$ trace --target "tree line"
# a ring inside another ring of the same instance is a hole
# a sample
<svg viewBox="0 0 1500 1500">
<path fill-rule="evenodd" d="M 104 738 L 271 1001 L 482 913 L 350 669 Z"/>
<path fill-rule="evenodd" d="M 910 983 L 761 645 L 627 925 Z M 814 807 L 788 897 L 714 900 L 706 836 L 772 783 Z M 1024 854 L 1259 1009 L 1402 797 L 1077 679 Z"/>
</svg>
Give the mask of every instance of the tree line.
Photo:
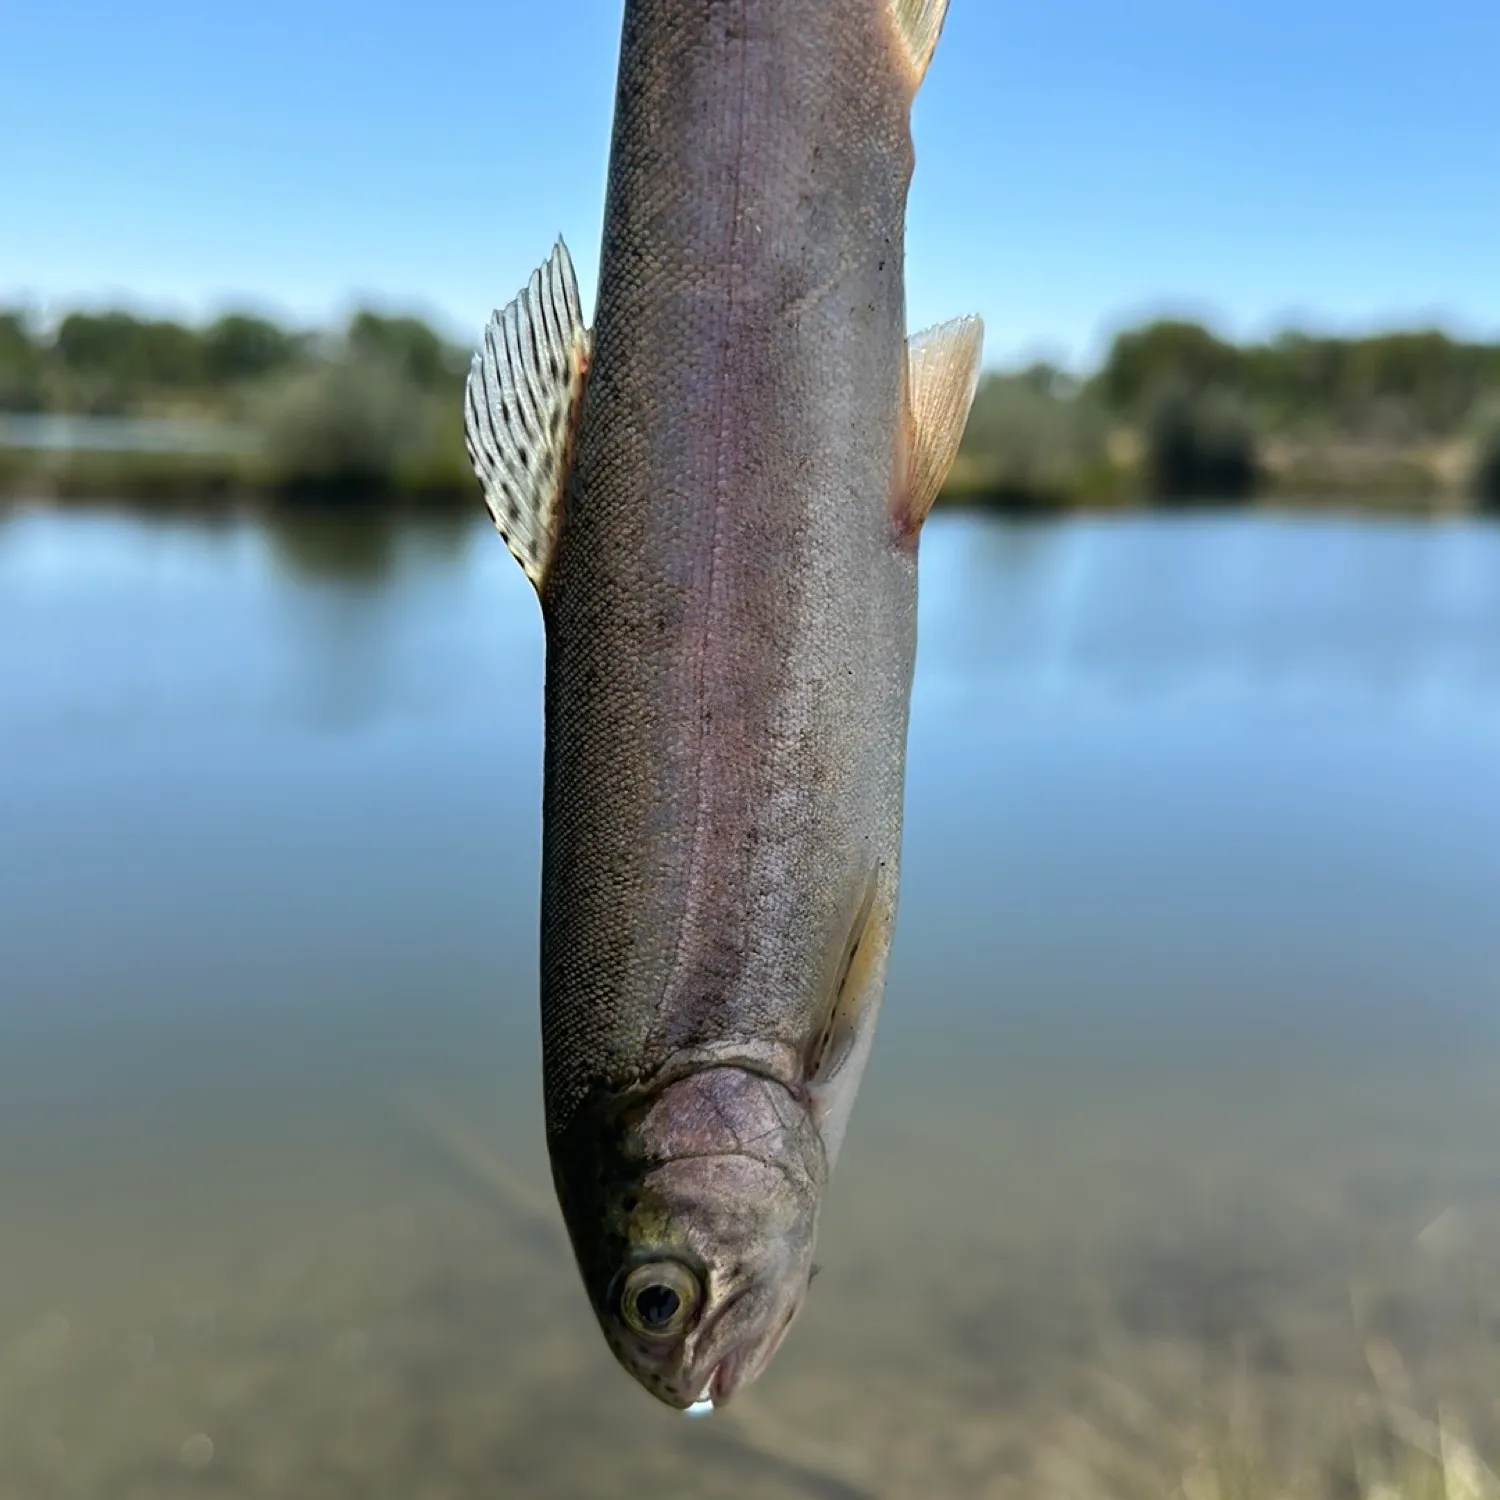
<svg viewBox="0 0 1500 1500">
<path fill-rule="evenodd" d="M 1020 372 L 990 374 L 982 381 L 965 441 L 966 464 L 959 482 L 997 489 L 1021 503 L 1046 504 L 1136 488 L 1158 499 L 1243 498 L 1270 487 L 1291 494 L 1382 489 L 1422 501 L 1455 487 L 1500 506 L 1500 345 L 1460 340 L 1438 330 L 1398 331 L 1356 338 L 1288 331 L 1269 341 L 1235 344 L 1193 321 L 1161 320 L 1118 332 L 1098 370 L 1082 381 L 1043 363 Z"/>
<path fill-rule="evenodd" d="M 1143 493 L 1155 499 L 1245 497 L 1269 486 L 1288 490 L 1389 485 L 1416 492 L 1459 483 L 1500 506 L 1500 345 L 1458 339 L 1438 330 L 1399 331 L 1355 338 L 1290 331 L 1263 342 L 1235 343 L 1190 320 L 1158 320 L 1118 332 L 1097 371 L 1082 379 L 1047 365 L 985 375 L 950 491 L 1005 505 L 1065 505 Z M 0 411 L 111 415 L 198 415 L 242 421 L 262 435 L 271 475 L 288 486 L 466 486 L 459 425 L 460 396 L 469 356 L 419 318 L 359 310 L 336 332 L 289 329 L 259 315 L 232 311 L 198 326 L 115 311 L 73 312 L 46 326 L 22 309 L 0 310 Z"/>
<path fill-rule="evenodd" d="M 139 414 L 166 404 L 197 405 L 219 413 L 249 386 L 348 357 L 385 363 L 421 388 L 432 389 L 461 383 L 468 358 L 418 318 L 357 311 L 339 335 L 287 329 L 262 316 L 231 312 L 200 326 L 117 311 L 69 313 L 48 329 L 22 309 L 0 310 L 0 410 L 101 415 Z"/>
</svg>

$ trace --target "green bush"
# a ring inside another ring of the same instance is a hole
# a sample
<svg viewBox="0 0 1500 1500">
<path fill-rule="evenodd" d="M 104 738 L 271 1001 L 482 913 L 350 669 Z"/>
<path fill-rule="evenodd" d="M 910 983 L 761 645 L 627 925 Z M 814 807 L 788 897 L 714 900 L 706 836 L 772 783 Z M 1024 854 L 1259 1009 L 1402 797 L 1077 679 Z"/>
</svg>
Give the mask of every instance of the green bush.
<svg viewBox="0 0 1500 1500">
<path fill-rule="evenodd" d="M 206 379 L 215 386 L 228 386 L 239 382 L 260 379 L 287 370 L 303 357 L 303 340 L 262 317 L 231 313 L 220 317 L 200 334 L 202 365 Z"/>
<path fill-rule="evenodd" d="M 33 334 L 29 318 L 22 311 L 0 311 L 0 411 L 36 411 L 42 406 L 42 354 Z"/>
<path fill-rule="evenodd" d="M 462 383 L 468 369 L 468 354 L 446 345 L 437 333 L 420 320 L 409 316 L 390 317 L 363 310 L 352 318 L 346 334 L 347 347 L 354 358 L 388 363 L 416 386 L 429 391 L 449 390 L 458 403 L 462 398 Z"/>
<path fill-rule="evenodd" d="M 291 493 L 318 493 L 332 498 L 394 491 L 403 464 L 422 446 L 430 425 L 430 402 L 395 367 L 383 361 L 344 358 L 287 379 L 271 388 L 264 398 L 259 421 L 265 477 L 273 488 Z"/>
<path fill-rule="evenodd" d="M 1496 421 L 1479 439 L 1473 479 L 1473 488 L 1475 497 L 1482 508 L 1489 512 L 1500 513 L 1500 421 Z"/>
<path fill-rule="evenodd" d="M 1180 384 L 1195 391 L 1210 386 L 1237 386 L 1242 377 L 1245 352 L 1225 342 L 1197 323 L 1175 320 L 1161 320 L 1117 334 L 1095 382 L 1111 407 L 1122 414 L 1140 414 L 1166 386 Z"/>
<path fill-rule="evenodd" d="M 1269 429 L 1306 433 L 1327 430 L 1370 441 L 1412 440 L 1455 433 L 1484 394 L 1500 388 L 1500 348 L 1458 341 L 1437 330 L 1384 333 L 1363 338 L 1333 338 L 1288 331 L 1265 343 L 1230 344 L 1196 322 L 1163 320 L 1119 332 L 1093 384 L 1114 413 L 1132 419 L 1143 417 L 1164 389 L 1178 386 L 1195 395 L 1219 389 L 1254 405 L 1258 420 Z"/>
<path fill-rule="evenodd" d="M 987 374 L 979 386 L 964 437 L 962 456 L 953 487 L 975 498 L 1014 507 L 1039 507 L 1065 505 L 1097 487 L 1099 473 L 1107 467 L 1107 420 L 1097 403 L 1048 366 L 1038 365 L 1018 375 Z"/>
</svg>

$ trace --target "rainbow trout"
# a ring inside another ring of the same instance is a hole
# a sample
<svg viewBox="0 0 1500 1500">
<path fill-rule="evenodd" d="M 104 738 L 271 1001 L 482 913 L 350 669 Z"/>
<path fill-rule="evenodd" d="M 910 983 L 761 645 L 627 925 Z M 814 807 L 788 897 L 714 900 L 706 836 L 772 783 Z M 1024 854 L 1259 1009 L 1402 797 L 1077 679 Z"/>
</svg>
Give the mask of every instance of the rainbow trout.
<svg viewBox="0 0 1500 1500">
<path fill-rule="evenodd" d="M 913 161 L 909 111 L 941 30 L 947 0 L 626 0 L 596 310 L 588 330 L 564 243 L 487 327 L 466 387 L 466 444 L 494 523 L 539 594 L 546 644 L 540 975 L 546 1130 L 556 1192 L 591 1306 L 617 1359 L 648 1391 L 677 1409 L 724 1401 L 763 1372 L 805 1300 L 821 1201 L 870 1051 L 896 912 L 920 526 L 954 458 L 978 379 L 982 326 L 968 317 L 906 340 L 903 225 Z"/>
</svg>

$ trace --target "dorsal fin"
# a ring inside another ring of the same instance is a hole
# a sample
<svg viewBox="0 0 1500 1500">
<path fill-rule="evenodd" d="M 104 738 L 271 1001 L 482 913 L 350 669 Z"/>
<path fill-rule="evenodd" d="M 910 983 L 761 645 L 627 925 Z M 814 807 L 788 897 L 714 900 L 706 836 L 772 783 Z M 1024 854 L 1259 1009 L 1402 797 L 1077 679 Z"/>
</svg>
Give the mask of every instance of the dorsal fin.
<svg viewBox="0 0 1500 1500">
<path fill-rule="evenodd" d="M 539 593 L 543 587 L 555 545 L 562 493 L 571 459 L 576 420 L 591 350 L 590 335 L 583 325 L 574 268 L 561 237 L 546 263 L 534 272 L 527 287 L 487 323 L 482 349 L 473 356 L 465 397 L 465 443 L 495 527 Z"/>
<path fill-rule="evenodd" d="M 949 0 L 887 0 L 911 74 L 911 88 L 914 96 L 923 81 L 941 33 Z"/>
<path fill-rule="evenodd" d="M 978 384 L 983 341 L 983 323 L 977 316 L 965 316 L 920 332 L 908 341 L 907 421 L 909 469 L 905 499 L 907 528 L 914 533 L 923 523 L 947 476 L 958 451 Z"/>
</svg>

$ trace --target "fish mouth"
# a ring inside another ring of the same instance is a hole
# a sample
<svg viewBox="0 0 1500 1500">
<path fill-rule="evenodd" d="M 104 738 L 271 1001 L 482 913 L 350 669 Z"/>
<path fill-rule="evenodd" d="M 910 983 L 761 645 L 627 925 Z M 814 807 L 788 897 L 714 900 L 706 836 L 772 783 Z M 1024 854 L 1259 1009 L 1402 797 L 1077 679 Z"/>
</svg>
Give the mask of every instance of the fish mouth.
<svg viewBox="0 0 1500 1500">
<path fill-rule="evenodd" d="M 748 1350 L 742 1345 L 719 1362 L 706 1388 L 706 1396 L 715 1409 L 723 1406 L 740 1386 L 740 1377 L 748 1357 Z"/>
<path fill-rule="evenodd" d="M 787 1313 L 774 1336 L 760 1345 L 752 1340 L 739 1344 L 720 1360 L 705 1387 L 703 1399 L 710 1400 L 715 1409 L 723 1405 L 737 1392 L 752 1383 L 767 1367 L 777 1352 L 800 1308 L 794 1305 Z"/>
</svg>

